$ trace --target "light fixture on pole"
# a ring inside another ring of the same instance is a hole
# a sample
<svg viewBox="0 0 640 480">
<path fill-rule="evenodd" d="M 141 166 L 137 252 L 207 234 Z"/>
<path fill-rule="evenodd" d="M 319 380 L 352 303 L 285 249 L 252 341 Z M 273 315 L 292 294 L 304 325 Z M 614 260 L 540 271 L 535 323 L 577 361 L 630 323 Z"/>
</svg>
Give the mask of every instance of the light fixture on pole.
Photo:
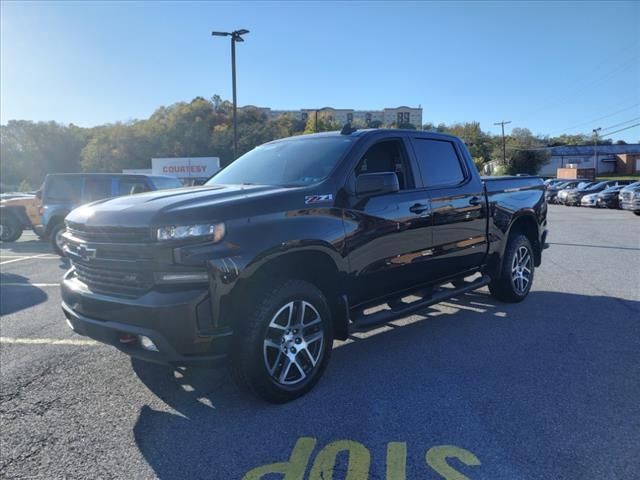
<svg viewBox="0 0 640 480">
<path fill-rule="evenodd" d="M 231 37 L 231 51 L 232 73 L 232 86 L 233 108 L 233 125 L 234 147 L 234 161 L 238 155 L 237 119 L 237 108 L 236 85 L 236 76 L 235 53 L 235 42 L 244 42 L 242 35 L 248 34 L 250 30 L 243 29 L 232 31 L 233 32 L 225 32 L 213 31 L 211 36 L 227 36 Z"/>
</svg>

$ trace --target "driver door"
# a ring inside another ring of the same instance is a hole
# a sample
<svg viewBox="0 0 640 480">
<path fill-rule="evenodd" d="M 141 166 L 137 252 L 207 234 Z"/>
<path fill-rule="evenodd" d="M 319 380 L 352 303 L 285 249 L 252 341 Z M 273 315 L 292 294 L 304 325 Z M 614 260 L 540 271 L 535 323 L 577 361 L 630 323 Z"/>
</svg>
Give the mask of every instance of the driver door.
<svg viewBox="0 0 640 480">
<path fill-rule="evenodd" d="M 343 212 L 346 231 L 346 244 L 347 254 L 353 274 L 351 294 L 349 300 L 352 306 L 394 293 L 428 280 L 427 262 L 431 254 L 431 228 L 432 222 L 430 201 L 426 192 L 415 190 L 415 170 L 408 152 L 406 138 L 401 137 L 374 141 L 360 158 L 352 175 L 348 206 Z M 355 193 L 355 183 L 359 175 L 380 172 L 394 172 L 398 177 L 399 191 L 379 194 L 359 195 Z"/>
</svg>

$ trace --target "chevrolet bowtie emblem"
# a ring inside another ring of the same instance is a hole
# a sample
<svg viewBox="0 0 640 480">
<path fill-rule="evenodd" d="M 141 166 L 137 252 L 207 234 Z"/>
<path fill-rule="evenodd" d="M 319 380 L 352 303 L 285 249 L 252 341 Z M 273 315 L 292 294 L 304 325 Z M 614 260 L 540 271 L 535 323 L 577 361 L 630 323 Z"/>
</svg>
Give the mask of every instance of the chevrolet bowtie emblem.
<svg viewBox="0 0 640 480">
<path fill-rule="evenodd" d="M 96 256 L 96 249 L 88 248 L 86 244 L 82 244 L 77 247 L 76 252 L 76 253 L 82 260 L 87 261 L 88 261 L 95 258 Z"/>
</svg>

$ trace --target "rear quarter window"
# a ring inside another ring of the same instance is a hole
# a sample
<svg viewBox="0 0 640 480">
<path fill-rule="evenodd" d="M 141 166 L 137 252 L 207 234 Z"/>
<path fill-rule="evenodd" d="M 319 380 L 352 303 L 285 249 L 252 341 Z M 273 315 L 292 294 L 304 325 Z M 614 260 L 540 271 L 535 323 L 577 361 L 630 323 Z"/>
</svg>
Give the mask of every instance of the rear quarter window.
<svg viewBox="0 0 640 480">
<path fill-rule="evenodd" d="M 80 176 L 70 176 L 66 177 L 60 176 L 52 176 L 47 179 L 45 183 L 43 202 L 75 203 L 80 201 L 81 196 L 82 182 L 83 178 Z"/>
</svg>

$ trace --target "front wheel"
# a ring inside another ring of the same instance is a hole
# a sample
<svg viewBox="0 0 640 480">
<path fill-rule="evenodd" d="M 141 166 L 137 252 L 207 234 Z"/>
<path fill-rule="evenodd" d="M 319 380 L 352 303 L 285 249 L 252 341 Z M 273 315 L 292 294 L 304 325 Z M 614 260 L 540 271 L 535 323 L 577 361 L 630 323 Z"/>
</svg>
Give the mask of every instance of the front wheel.
<svg viewBox="0 0 640 480">
<path fill-rule="evenodd" d="M 531 288 L 534 276 L 534 261 L 533 250 L 530 242 L 527 237 L 521 234 L 516 234 L 509 239 L 504 255 L 502 269 L 497 278 L 493 279 L 489 286 L 489 290 L 494 297 L 505 302 L 519 302 L 525 299 Z"/>
<path fill-rule="evenodd" d="M 638 210 L 637 210 L 633 212 L 635 215 L 640 216 L 640 211 Z"/>
<path fill-rule="evenodd" d="M 6 215 L 1 217 L 0 224 L 0 240 L 3 242 L 13 242 L 19 239 L 23 233 L 23 229 L 19 222 L 12 216 Z"/>
<path fill-rule="evenodd" d="M 320 378 L 328 362 L 331 353 L 333 337 L 330 309 L 322 292 L 312 284 L 299 280 L 288 280 L 270 289 L 256 288 L 256 296 L 251 302 L 250 311 L 238 316 L 234 336 L 232 358 L 232 367 L 236 378 L 241 385 L 257 396 L 274 403 L 285 403 L 301 396 L 310 391 Z"/>
<path fill-rule="evenodd" d="M 62 236 L 65 230 L 65 226 L 64 221 L 55 225 L 51 230 L 49 236 L 51 245 L 54 251 L 59 255 L 65 257 L 63 249 L 64 244 Z"/>
</svg>

